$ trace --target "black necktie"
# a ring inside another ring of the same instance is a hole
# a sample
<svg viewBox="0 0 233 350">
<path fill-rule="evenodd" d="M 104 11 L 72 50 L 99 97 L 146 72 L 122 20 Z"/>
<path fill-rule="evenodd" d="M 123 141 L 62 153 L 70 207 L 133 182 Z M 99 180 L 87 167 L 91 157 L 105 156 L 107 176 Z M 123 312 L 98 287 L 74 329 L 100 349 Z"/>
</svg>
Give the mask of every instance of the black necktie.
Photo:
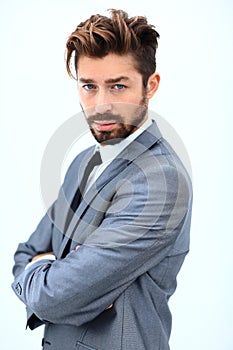
<svg viewBox="0 0 233 350">
<path fill-rule="evenodd" d="M 85 169 L 83 177 L 77 190 L 72 201 L 71 206 L 72 211 L 75 212 L 77 209 L 80 203 L 83 196 L 83 192 L 84 192 L 87 181 L 89 176 L 93 169 L 96 165 L 100 165 L 102 162 L 101 158 L 100 153 L 98 150 L 97 152 L 95 152 L 91 159 L 89 161 Z"/>
<path fill-rule="evenodd" d="M 67 228 L 70 223 L 74 213 L 77 209 L 80 203 L 83 196 L 83 194 L 89 176 L 94 167 L 102 163 L 102 162 L 99 150 L 95 152 L 91 159 L 89 161 L 86 167 L 84 172 L 83 177 L 71 203 L 71 209 L 72 209 L 69 213 L 67 219 Z M 62 254 L 62 258 L 63 258 L 69 253 L 71 244 L 72 238 L 69 238 Z"/>
</svg>

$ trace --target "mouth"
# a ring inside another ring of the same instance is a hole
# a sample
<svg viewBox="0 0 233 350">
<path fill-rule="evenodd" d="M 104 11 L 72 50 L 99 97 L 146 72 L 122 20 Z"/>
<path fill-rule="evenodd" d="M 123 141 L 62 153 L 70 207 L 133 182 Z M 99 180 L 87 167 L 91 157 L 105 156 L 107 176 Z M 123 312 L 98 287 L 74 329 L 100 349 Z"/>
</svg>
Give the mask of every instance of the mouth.
<svg viewBox="0 0 233 350">
<path fill-rule="evenodd" d="M 105 120 L 101 121 L 94 121 L 93 123 L 95 127 L 96 130 L 99 131 L 108 131 L 112 130 L 116 125 L 118 123 L 114 120 L 103 121 Z"/>
</svg>

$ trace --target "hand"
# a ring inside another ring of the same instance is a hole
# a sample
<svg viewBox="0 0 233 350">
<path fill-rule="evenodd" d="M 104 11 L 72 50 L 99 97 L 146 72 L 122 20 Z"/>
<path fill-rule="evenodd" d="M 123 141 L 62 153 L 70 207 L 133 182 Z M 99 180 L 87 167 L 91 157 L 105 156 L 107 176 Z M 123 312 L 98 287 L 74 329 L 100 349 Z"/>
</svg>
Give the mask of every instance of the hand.
<svg viewBox="0 0 233 350">
<path fill-rule="evenodd" d="M 74 250 L 71 250 L 71 253 L 73 253 L 79 249 L 80 247 L 80 245 L 77 245 Z"/>
<path fill-rule="evenodd" d="M 54 255 L 54 252 L 50 251 L 52 252 L 47 252 L 39 254 L 33 257 L 31 261 L 34 262 L 40 258 L 40 257 L 48 255 L 48 254 L 53 255 Z"/>
</svg>

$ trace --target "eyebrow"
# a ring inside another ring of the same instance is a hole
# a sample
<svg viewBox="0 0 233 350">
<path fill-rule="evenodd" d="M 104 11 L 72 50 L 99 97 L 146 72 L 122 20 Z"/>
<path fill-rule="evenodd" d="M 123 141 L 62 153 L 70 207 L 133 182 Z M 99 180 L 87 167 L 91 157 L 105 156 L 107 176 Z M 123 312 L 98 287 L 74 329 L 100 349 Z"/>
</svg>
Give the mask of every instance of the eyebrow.
<svg viewBox="0 0 233 350">
<path fill-rule="evenodd" d="M 128 77 L 124 76 L 120 76 L 120 77 L 108 79 L 104 81 L 107 84 L 112 84 L 117 83 L 123 81 L 128 81 L 129 79 Z M 92 79 L 88 79 L 84 78 L 81 77 L 79 80 L 80 83 L 90 84 L 92 83 L 96 83 L 96 81 Z"/>
</svg>

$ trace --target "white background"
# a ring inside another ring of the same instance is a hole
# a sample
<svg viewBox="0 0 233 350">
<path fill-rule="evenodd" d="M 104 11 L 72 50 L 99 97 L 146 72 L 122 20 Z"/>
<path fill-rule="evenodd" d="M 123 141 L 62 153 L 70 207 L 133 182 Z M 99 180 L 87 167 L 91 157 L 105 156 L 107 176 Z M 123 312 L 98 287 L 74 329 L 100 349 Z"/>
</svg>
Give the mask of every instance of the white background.
<svg viewBox="0 0 233 350">
<path fill-rule="evenodd" d="M 0 56 L 1 176 L 1 213 L 2 229 L 0 241 L 1 247 L 1 317 L 0 321 L 1 339 L 1 349 L 7 350 L 18 349 L 40 349 L 42 330 L 25 331 L 25 320 L 24 307 L 11 291 L 13 255 L 18 243 L 24 241 L 34 229 L 44 212 L 40 191 L 40 164 L 46 145 L 56 129 L 66 120 L 79 111 L 79 105 L 75 82 L 67 76 L 64 63 L 64 48 L 67 37 L 75 28 L 77 24 L 91 15 L 109 8 L 123 8 L 131 15 L 146 15 L 150 23 L 155 24 L 161 36 L 158 53 L 158 71 L 161 75 L 161 86 L 150 107 L 171 123 L 183 140 L 192 162 L 194 187 L 194 203 L 191 236 L 191 250 L 178 277 L 178 288 L 170 302 L 173 318 L 171 350 L 233 350 L 233 306 L 232 257 L 233 249 L 232 200 L 233 194 L 232 140 L 233 50 L 233 4 L 231 0 L 159 0 L 138 2 L 121 0 L 114 1 L 42 0 L 0 0 L 0 38 L 1 52 Z"/>
</svg>

